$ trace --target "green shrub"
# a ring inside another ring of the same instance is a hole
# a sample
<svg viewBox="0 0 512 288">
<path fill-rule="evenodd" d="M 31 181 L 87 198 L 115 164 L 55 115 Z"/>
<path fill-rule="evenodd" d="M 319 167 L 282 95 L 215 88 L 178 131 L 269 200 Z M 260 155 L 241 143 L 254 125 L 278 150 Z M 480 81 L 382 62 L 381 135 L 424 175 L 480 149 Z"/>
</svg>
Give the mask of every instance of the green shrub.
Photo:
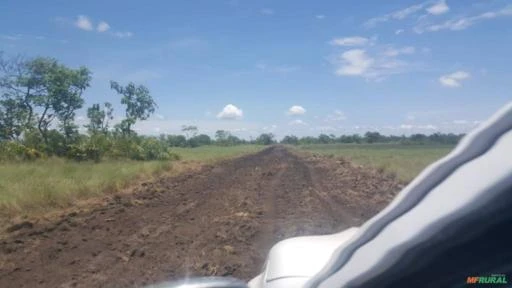
<svg viewBox="0 0 512 288">
<path fill-rule="evenodd" d="M 45 157 L 45 155 L 39 151 L 33 148 L 29 148 L 22 144 L 16 142 L 8 141 L 0 142 L 0 160 L 5 161 L 10 161 L 33 160 Z"/>
<path fill-rule="evenodd" d="M 67 157 L 74 160 L 79 161 L 84 161 L 91 160 L 96 162 L 100 162 L 103 153 L 100 148 L 96 147 L 90 143 L 84 143 L 80 144 L 72 144 L 67 147 Z"/>
</svg>

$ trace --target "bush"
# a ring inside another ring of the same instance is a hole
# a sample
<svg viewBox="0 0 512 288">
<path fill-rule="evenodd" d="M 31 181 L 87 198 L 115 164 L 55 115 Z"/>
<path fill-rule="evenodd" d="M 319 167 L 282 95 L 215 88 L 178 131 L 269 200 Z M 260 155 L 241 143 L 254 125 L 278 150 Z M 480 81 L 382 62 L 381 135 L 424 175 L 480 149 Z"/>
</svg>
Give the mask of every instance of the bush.
<svg viewBox="0 0 512 288">
<path fill-rule="evenodd" d="M 69 145 L 68 147 L 68 151 L 66 156 L 71 159 L 78 161 L 83 161 L 92 160 L 96 162 L 100 162 L 102 153 L 102 151 L 97 147 L 91 146 L 89 142 L 85 144 L 77 144 Z"/>
<path fill-rule="evenodd" d="M 33 148 L 29 148 L 20 143 L 9 141 L 0 142 L 0 161 L 10 161 L 33 160 L 45 157 L 45 155 L 39 151 Z"/>
</svg>

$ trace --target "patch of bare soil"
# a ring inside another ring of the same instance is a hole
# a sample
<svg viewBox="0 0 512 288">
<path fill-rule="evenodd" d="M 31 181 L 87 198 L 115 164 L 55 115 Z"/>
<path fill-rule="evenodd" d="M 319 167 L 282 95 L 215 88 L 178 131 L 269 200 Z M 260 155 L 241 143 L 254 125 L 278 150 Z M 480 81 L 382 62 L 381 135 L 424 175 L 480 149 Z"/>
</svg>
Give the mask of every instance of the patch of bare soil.
<svg viewBox="0 0 512 288">
<path fill-rule="evenodd" d="M 131 195 L 118 195 L 103 207 L 88 212 L 75 212 L 63 215 L 58 222 L 42 224 L 27 222 L 10 227 L 7 237 L 0 241 L 0 287 L 136 287 L 186 276 L 229 275 L 247 280 L 257 275 L 271 246 L 281 239 L 296 236 L 333 233 L 361 223 L 381 210 L 393 197 L 401 187 L 399 181 L 376 171 L 354 166 L 347 161 L 315 156 L 299 156 L 280 146 L 274 146 L 256 154 L 205 166 L 199 171 L 186 173 L 176 177 L 162 177 L 153 182 L 141 183 Z"/>
</svg>

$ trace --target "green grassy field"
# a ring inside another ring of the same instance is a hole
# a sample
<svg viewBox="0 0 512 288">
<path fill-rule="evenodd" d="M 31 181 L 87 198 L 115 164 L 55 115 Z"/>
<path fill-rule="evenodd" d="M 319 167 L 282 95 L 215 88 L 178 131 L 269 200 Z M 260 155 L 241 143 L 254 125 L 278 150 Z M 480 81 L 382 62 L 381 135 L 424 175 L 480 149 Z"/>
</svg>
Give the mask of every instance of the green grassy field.
<svg viewBox="0 0 512 288">
<path fill-rule="evenodd" d="M 410 181 L 424 169 L 428 165 L 449 153 L 455 147 L 444 145 L 401 145 L 379 144 L 327 144 L 325 145 L 318 144 L 314 145 L 309 145 L 299 146 L 299 148 L 307 151 L 336 156 L 344 157 L 359 165 L 376 167 L 395 174 L 400 179 L 404 181 Z"/>
<path fill-rule="evenodd" d="M 124 160 L 120 161 L 106 160 L 100 163 L 86 162 L 79 162 L 55 158 L 30 162 L 0 163 L 0 214 L 10 215 L 20 212 L 34 212 L 52 209 L 56 207 L 65 207 L 72 204 L 74 200 L 85 198 L 111 191 L 115 191 L 138 179 L 151 176 L 164 171 L 178 171 L 183 162 L 197 161 L 202 162 L 209 162 L 224 158 L 238 156 L 242 154 L 255 152 L 263 148 L 263 146 L 247 145 L 231 147 L 206 146 L 195 148 L 182 148 L 173 150 L 182 157 L 182 161 L 172 162 L 151 161 L 147 162 Z"/>
</svg>

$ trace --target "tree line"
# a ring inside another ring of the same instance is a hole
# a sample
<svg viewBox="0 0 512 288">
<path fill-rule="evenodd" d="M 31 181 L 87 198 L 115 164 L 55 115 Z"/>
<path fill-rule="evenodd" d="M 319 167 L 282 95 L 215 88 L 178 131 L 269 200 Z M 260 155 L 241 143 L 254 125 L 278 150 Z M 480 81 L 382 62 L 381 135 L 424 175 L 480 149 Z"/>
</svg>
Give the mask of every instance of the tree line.
<svg viewBox="0 0 512 288">
<path fill-rule="evenodd" d="M 269 145 L 278 143 L 273 134 L 265 133 L 249 141 L 238 137 L 225 130 L 217 130 L 213 138 L 205 134 L 200 134 L 197 126 L 182 126 L 183 135 L 171 135 L 149 136 L 139 135 L 132 129 L 137 122 L 146 120 L 155 112 L 157 106 L 148 88 L 131 82 L 125 85 L 110 80 L 110 88 L 119 95 L 120 103 L 124 110 L 124 117 L 114 125 L 114 109 L 112 103 L 95 103 L 85 109 L 88 121 L 83 127 L 88 132 L 80 133 L 81 127 L 76 122 L 76 113 L 86 104 L 82 94 L 90 85 L 92 78 L 92 72 L 87 67 L 70 68 L 49 57 L 39 57 L 28 59 L 19 56 L 7 58 L 0 52 L 0 160 L 23 159 L 34 159 L 51 156 L 65 157 L 77 160 L 90 160 L 99 161 L 103 158 L 125 158 L 139 160 L 166 160 L 180 158 L 169 148 L 176 147 L 196 147 L 206 145 L 216 145 L 227 146 L 247 144 Z M 430 143 L 455 144 L 463 135 L 445 134 L 398 136 L 385 136 L 375 132 L 368 132 L 364 135 L 343 135 L 338 137 L 324 134 L 317 137 L 306 137 L 286 136 L 279 142 L 284 144 L 381 143 L 426 144 Z"/>
<path fill-rule="evenodd" d="M 458 143 L 465 134 L 441 133 L 436 133 L 428 135 L 422 134 L 413 134 L 408 136 L 402 135 L 403 136 L 388 135 L 390 136 L 383 135 L 378 132 L 367 132 L 363 135 L 356 134 L 336 136 L 332 134 L 329 135 L 325 134 L 321 134 L 317 137 L 313 137 L 309 136 L 300 138 L 292 135 L 290 136 L 286 136 L 279 142 L 282 144 L 300 145 L 313 144 L 334 144 L 338 143 L 351 144 L 392 144 L 415 145 L 427 145 L 431 144 L 446 145 L 453 145 Z"/>
</svg>

